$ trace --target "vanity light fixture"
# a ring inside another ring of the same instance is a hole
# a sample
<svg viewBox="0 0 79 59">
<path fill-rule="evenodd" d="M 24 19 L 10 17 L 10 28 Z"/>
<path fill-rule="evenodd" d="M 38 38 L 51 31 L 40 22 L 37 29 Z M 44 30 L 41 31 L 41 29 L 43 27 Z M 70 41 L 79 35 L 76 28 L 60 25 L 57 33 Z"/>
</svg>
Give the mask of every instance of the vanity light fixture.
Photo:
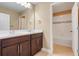
<svg viewBox="0 0 79 59">
<path fill-rule="evenodd" d="M 21 5 L 25 7 L 26 8 L 31 8 L 31 3 L 27 2 L 16 2 L 16 3 Z"/>
<path fill-rule="evenodd" d="M 27 8 L 31 8 L 31 3 L 26 2 L 28 3 L 24 6 Z"/>
</svg>

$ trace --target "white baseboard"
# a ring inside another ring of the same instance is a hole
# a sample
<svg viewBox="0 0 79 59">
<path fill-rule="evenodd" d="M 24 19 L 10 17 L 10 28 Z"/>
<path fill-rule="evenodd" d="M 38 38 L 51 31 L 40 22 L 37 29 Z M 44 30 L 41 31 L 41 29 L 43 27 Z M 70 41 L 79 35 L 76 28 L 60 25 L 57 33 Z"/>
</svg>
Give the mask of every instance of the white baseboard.
<svg viewBox="0 0 79 59">
<path fill-rule="evenodd" d="M 62 40 L 57 39 L 53 41 L 55 42 L 53 43 L 57 44 L 69 47 L 72 47 L 72 41 L 70 40 L 66 40 L 60 39 Z"/>
<path fill-rule="evenodd" d="M 77 51 L 73 48 L 72 48 L 74 55 L 74 56 L 78 56 L 78 55 Z"/>
<path fill-rule="evenodd" d="M 50 49 L 43 48 L 40 50 L 47 52 L 49 57 L 50 55 Z"/>
<path fill-rule="evenodd" d="M 67 44 L 57 43 L 53 43 L 55 44 L 68 47 L 72 48 L 71 45 Z"/>
</svg>

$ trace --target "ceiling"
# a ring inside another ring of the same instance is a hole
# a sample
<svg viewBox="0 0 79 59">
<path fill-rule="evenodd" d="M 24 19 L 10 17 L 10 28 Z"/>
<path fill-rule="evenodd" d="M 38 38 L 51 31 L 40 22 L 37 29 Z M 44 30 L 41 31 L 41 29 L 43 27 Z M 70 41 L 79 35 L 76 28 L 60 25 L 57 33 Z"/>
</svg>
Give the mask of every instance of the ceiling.
<svg viewBox="0 0 79 59">
<path fill-rule="evenodd" d="M 16 12 L 20 12 L 26 9 L 25 7 L 20 5 L 20 4 L 15 3 L 17 2 L 0 2 L 0 7 L 4 7 L 15 10 Z M 38 4 L 39 3 L 32 2 L 30 3 L 34 5 Z"/>
<path fill-rule="evenodd" d="M 62 3 L 55 4 L 53 7 L 54 14 L 56 12 L 65 11 L 63 10 L 68 10 L 72 9 L 74 3 L 72 2 L 60 2 Z"/>
<path fill-rule="evenodd" d="M 0 6 L 3 7 L 4 7 L 15 10 L 16 12 L 20 12 L 26 9 L 25 7 L 20 5 L 21 4 L 17 4 L 16 2 L 0 2 Z M 70 9 L 73 7 L 73 2 L 63 2 L 59 3 L 61 2 L 57 3 L 53 2 L 55 3 L 53 7 L 54 12 L 57 12 L 65 10 Z M 41 2 L 29 2 L 33 5 L 36 5 L 40 3 Z"/>
</svg>

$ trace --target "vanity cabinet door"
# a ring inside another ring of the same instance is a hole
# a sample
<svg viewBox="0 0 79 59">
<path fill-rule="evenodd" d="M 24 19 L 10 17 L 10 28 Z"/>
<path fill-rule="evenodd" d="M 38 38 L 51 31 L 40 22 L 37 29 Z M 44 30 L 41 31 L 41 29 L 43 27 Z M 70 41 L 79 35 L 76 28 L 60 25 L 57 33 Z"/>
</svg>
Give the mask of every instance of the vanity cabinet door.
<svg viewBox="0 0 79 59">
<path fill-rule="evenodd" d="M 31 40 L 31 55 L 33 55 L 39 51 L 41 50 L 42 46 L 42 38 L 40 37 L 38 38 L 34 38 L 36 39 Z"/>
<path fill-rule="evenodd" d="M 35 55 L 37 52 L 41 50 L 42 46 L 42 38 L 43 40 L 42 36 L 43 37 L 42 33 L 37 33 L 39 34 L 35 34 L 31 35 L 31 55 Z"/>
<path fill-rule="evenodd" d="M 33 56 L 37 51 L 37 43 L 36 45 L 37 40 L 36 39 L 32 39 L 31 42 L 31 55 Z"/>
<path fill-rule="evenodd" d="M 30 41 L 28 41 L 20 43 L 20 56 L 30 56 Z"/>
<path fill-rule="evenodd" d="M 2 56 L 18 56 L 18 45 L 16 44 L 14 45 L 13 45 L 2 48 Z"/>
<path fill-rule="evenodd" d="M 36 41 L 37 47 L 37 51 L 40 51 L 42 47 L 42 37 L 38 37 L 40 38 L 37 38 L 37 43 Z"/>
<path fill-rule="evenodd" d="M 1 39 L 0 41 L 0 57 L 1 55 Z"/>
</svg>

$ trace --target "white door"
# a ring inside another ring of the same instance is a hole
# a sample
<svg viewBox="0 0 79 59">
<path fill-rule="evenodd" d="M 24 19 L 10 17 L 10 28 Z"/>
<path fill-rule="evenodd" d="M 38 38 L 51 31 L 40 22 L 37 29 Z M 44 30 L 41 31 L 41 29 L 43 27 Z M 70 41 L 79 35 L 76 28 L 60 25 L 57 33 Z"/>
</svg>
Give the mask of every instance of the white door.
<svg viewBox="0 0 79 59">
<path fill-rule="evenodd" d="M 78 51 L 78 8 L 77 3 L 74 3 L 74 5 L 72 9 L 72 30 L 73 38 L 72 43 L 72 47 L 74 54 L 74 55 L 78 55 L 77 49 Z"/>
<path fill-rule="evenodd" d="M 10 16 L 8 14 L 0 13 L 0 30 L 10 30 Z"/>
</svg>

